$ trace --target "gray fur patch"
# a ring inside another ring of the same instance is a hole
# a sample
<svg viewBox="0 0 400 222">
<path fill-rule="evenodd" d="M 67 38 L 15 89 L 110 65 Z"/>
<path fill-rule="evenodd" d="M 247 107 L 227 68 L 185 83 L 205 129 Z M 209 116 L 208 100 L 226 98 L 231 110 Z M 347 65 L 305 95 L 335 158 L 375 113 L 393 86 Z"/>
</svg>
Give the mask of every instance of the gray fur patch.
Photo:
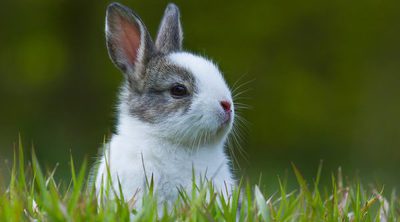
<svg viewBox="0 0 400 222">
<path fill-rule="evenodd" d="M 152 123 L 158 123 L 163 121 L 174 115 L 181 115 L 187 112 L 191 105 L 193 97 L 197 92 L 194 76 L 189 71 L 170 62 L 166 56 L 161 54 L 152 58 L 147 65 L 144 77 L 140 82 L 140 86 L 144 87 L 140 90 L 135 86 L 136 82 L 128 82 L 125 87 L 128 92 L 126 98 L 122 98 L 124 103 L 129 104 L 129 113 L 132 115 L 145 122 Z M 186 86 L 188 93 L 188 95 L 178 99 L 171 96 L 170 89 L 177 83 Z"/>
</svg>

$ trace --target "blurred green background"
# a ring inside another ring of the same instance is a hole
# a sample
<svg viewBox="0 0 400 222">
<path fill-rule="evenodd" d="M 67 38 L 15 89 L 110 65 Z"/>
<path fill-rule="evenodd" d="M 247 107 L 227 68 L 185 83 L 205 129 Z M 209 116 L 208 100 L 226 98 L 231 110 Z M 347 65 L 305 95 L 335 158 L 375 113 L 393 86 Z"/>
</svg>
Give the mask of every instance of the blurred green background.
<svg viewBox="0 0 400 222">
<path fill-rule="evenodd" d="M 250 123 L 241 145 L 247 154 L 247 158 L 239 157 L 240 168 L 235 167 L 239 174 L 256 181 L 261 172 L 266 183 L 276 183 L 276 175 L 291 174 L 291 162 L 295 163 L 307 178 L 314 178 L 320 159 L 324 160 L 324 178 L 329 179 L 331 175 L 340 165 L 350 178 L 357 175 L 369 183 L 385 184 L 391 188 L 400 182 L 400 56 L 400 0 L 320 1 L 315 0 L 297 1 L 258 0 L 252 1 L 188 1 L 178 0 L 174 2 L 181 8 L 185 49 L 209 56 L 219 64 L 229 84 L 250 82 L 241 89 L 247 91 L 242 101 L 253 108 L 241 112 Z M 114 110 L 117 92 L 122 76 L 108 58 L 104 40 L 104 19 L 106 6 L 111 2 L 95 0 L 80 1 L 76 0 L 3 0 L 0 9 L 0 159 L 10 159 L 20 132 L 28 152 L 33 145 L 39 158 L 43 164 L 52 168 L 58 161 L 60 175 L 67 175 L 70 152 L 79 163 L 85 156 L 92 162 L 97 153 L 97 149 L 114 128 Z M 167 1 L 120 1 L 139 13 L 154 37 Z"/>
</svg>

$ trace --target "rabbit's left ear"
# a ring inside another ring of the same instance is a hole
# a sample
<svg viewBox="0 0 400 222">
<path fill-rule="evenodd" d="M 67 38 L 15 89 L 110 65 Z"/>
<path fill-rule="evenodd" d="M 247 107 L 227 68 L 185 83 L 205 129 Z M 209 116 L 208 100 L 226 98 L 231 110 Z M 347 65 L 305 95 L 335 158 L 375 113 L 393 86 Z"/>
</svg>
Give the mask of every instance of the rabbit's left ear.
<svg viewBox="0 0 400 222">
<path fill-rule="evenodd" d="M 169 53 L 182 50 L 182 44 L 183 36 L 180 19 L 180 13 L 178 8 L 174 3 L 170 3 L 165 10 L 164 15 L 159 28 L 156 41 L 156 48 L 163 53 Z"/>
</svg>

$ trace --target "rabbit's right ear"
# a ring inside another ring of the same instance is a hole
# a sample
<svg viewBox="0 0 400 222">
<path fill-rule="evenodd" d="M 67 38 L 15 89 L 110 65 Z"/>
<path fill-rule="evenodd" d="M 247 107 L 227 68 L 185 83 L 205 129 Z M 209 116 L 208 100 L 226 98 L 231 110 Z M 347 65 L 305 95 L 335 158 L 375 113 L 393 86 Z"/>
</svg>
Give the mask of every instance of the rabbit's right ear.
<svg viewBox="0 0 400 222">
<path fill-rule="evenodd" d="M 112 3 L 107 7 L 106 24 L 106 38 L 109 55 L 116 66 L 127 75 L 128 78 L 132 77 L 135 81 L 142 78 L 144 74 L 144 68 L 148 61 L 155 51 L 154 43 L 152 41 L 150 35 L 140 18 L 130 9 L 118 3 Z"/>
</svg>

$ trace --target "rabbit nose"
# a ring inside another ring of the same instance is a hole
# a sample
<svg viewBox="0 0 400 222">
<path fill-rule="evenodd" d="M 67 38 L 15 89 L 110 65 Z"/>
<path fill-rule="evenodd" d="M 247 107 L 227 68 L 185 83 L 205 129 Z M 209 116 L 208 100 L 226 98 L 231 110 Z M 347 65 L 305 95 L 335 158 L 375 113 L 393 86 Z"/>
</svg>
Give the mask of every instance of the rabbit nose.
<svg viewBox="0 0 400 222">
<path fill-rule="evenodd" d="M 227 101 L 221 101 L 220 103 L 225 112 L 231 112 L 231 103 Z"/>
</svg>

